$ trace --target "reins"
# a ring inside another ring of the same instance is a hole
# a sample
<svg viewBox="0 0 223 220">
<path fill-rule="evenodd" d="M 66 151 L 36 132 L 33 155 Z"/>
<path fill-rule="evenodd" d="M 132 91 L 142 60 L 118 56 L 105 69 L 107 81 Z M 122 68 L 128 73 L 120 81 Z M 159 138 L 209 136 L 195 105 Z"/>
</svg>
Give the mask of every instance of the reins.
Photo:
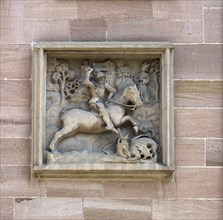
<svg viewBox="0 0 223 220">
<path fill-rule="evenodd" d="M 118 102 L 111 100 L 110 100 L 107 102 L 111 102 L 125 107 L 129 109 L 130 110 L 134 111 L 136 109 L 136 105 L 129 105 Z"/>
</svg>

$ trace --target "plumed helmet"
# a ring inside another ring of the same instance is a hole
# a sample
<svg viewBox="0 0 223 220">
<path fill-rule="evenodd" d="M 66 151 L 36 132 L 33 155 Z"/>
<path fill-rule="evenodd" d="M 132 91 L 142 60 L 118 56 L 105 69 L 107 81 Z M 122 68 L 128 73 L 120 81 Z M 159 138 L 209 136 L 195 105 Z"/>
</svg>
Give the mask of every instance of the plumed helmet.
<svg viewBox="0 0 223 220">
<path fill-rule="evenodd" d="M 102 77 L 105 77 L 105 74 L 102 72 L 97 72 L 96 75 L 96 80 L 97 80 Z"/>
</svg>

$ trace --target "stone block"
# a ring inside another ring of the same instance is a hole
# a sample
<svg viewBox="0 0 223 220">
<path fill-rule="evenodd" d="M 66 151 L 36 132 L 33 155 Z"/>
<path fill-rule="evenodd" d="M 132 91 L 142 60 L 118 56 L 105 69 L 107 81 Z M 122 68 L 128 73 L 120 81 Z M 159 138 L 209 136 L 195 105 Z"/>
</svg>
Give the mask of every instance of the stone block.
<svg viewBox="0 0 223 220">
<path fill-rule="evenodd" d="M 168 220 L 172 219 L 177 220 L 210 220 L 219 220 L 223 218 L 222 208 L 223 202 L 221 201 L 212 201 L 206 200 L 208 201 L 190 200 L 155 200 L 154 199 L 152 208 L 153 210 L 153 219 L 158 220 Z"/>
<path fill-rule="evenodd" d="M 45 194 L 44 183 L 38 180 L 31 180 L 31 170 L 30 166 L 2 166 L 1 169 L 1 196 L 6 197 L 6 196 L 21 197 L 29 197 L 42 196 Z"/>
<path fill-rule="evenodd" d="M 105 182 L 104 185 L 104 197 L 107 198 L 147 198 L 145 199 L 152 198 L 158 198 L 159 196 L 158 189 L 159 191 L 159 183 L 151 181 L 152 182 Z"/>
<path fill-rule="evenodd" d="M 160 0 L 158 1 L 152 1 L 153 17 L 155 19 L 163 19 L 161 20 L 170 19 L 168 20 L 175 19 L 183 20 L 190 19 L 202 19 L 202 1 L 192 0 L 179 0 L 181 1 L 175 0 Z"/>
<path fill-rule="evenodd" d="M 174 94 L 175 98 L 175 102 L 174 102 L 176 107 L 223 107 L 223 82 L 221 81 L 175 81 L 175 88 L 174 86 L 175 92 Z"/>
<path fill-rule="evenodd" d="M 205 151 L 205 141 L 201 139 L 178 139 L 178 137 L 175 141 L 175 148 L 176 166 L 204 166 L 205 162 L 205 157 L 204 159 Z"/>
<path fill-rule="evenodd" d="M 15 215 L 14 219 L 21 220 L 21 219 L 26 220 L 31 220 L 44 219 L 51 220 L 49 219 L 58 220 L 62 220 L 75 219 L 79 220 L 83 219 L 82 210 L 82 201 L 81 199 L 61 198 L 41 198 L 31 199 L 27 198 L 29 199 L 17 199 L 15 205 Z"/>
<path fill-rule="evenodd" d="M 30 137 L 31 133 L 31 109 L 29 108 L 18 108 L 14 107 L 16 108 L 1 108 L 0 114 L 1 116 L 0 131 L 1 137 L 5 138 L 26 137 Z"/>
<path fill-rule="evenodd" d="M 4 139 L 0 139 L 1 145 L 0 149 L 1 153 L 1 165 L 12 165 L 25 166 L 30 165 L 31 161 L 31 140 L 29 139 L 21 139 L 23 138 L 12 139 L 2 138 Z"/>
<path fill-rule="evenodd" d="M 87 182 L 67 181 L 46 181 L 46 188 L 47 196 L 52 197 L 102 197 L 103 190 L 102 183 L 96 182 Z"/>
<path fill-rule="evenodd" d="M 71 40 L 76 41 L 105 41 L 106 39 L 106 22 L 101 20 L 73 20 L 75 21 L 70 21 L 70 30 Z"/>
<path fill-rule="evenodd" d="M 177 199 L 178 197 L 177 184 L 176 180 L 172 181 L 164 181 L 161 183 L 162 185 L 160 193 L 160 198 L 166 198 Z"/>
<path fill-rule="evenodd" d="M 205 43 L 223 43 L 223 28 L 222 24 L 223 16 L 223 12 L 222 8 L 218 9 L 213 9 L 209 10 L 205 9 L 204 12 L 204 39 Z"/>
<path fill-rule="evenodd" d="M 222 183 L 223 175 L 223 169 L 221 168 L 180 168 L 178 167 L 176 171 L 177 190 L 178 198 L 222 198 L 223 192 L 223 187 Z"/>
<path fill-rule="evenodd" d="M 223 136 L 223 113 L 222 109 L 176 109 L 175 112 L 175 136 L 178 137 L 197 137 L 201 138 L 208 137 L 222 138 Z"/>
<path fill-rule="evenodd" d="M 0 80 L 0 82 L 1 88 L 0 86 L 1 107 L 31 107 L 31 81 L 25 80 Z"/>
<path fill-rule="evenodd" d="M 223 139 L 207 139 L 206 142 L 206 165 L 209 166 L 223 166 Z"/>
<path fill-rule="evenodd" d="M 13 45 L 11 44 L 3 45 L 4 44 L 0 45 L 1 54 L 0 59 L 1 63 L 0 68 L 1 76 L 0 74 L 1 79 L 30 79 L 31 77 L 31 46 L 29 45 Z"/>
<path fill-rule="evenodd" d="M 171 41 L 177 43 L 191 43 L 195 42 L 197 43 L 202 42 L 202 21 L 198 20 L 172 21 L 160 21 L 150 20 L 144 21 L 128 20 L 123 21 L 108 21 L 107 39 L 109 41 L 124 41 L 122 40 L 129 41 Z"/>
<path fill-rule="evenodd" d="M 151 3 L 148 1 L 143 0 L 133 1 L 126 1 L 122 0 L 116 1 L 113 0 L 109 1 L 79 1 L 78 8 L 78 19 L 96 19 L 94 20 L 101 19 L 146 19 L 151 18 Z"/>
<path fill-rule="evenodd" d="M 0 201 L 0 206 L 1 204 L 0 211 L 0 219 L 3 220 L 13 220 L 13 199 L 11 198 L 1 198 Z"/>
<path fill-rule="evenodd" d="M 54 1 L 32 0 L 14 0 L 12 1 L 8 0 L 4 0 L 5 2 L 3 6 L 3 11 L 8 11 L 7 15 L 5 12 L 4 17 L 12 18 L 33 19 L 52 19 L 56 20 L 71 19 L 76 19 L 77 17 L 77 2 L 75 1 L 66 0 L 60 1 Z"/>
<path fill-rule="evenodd" d="M 223 79 L 222 70 L 223 70 L 222 57 L 223 52 L 222 45 L 181 45 L 177 45 L 175 48 L 174 65 L 174 69 L 175 79 L 206 79 L 204 80 L 211 79 Z"/>
<path fill-rule="evenodd" d="M 206 7 L 223 7 L 223 3 L 222 0 L 203 0 L 203 6 Z"/>
<path fill-rule="evenodd" d="M 124 219 L 128 220 L 132 219 L 148 220 L 152 219 L 151 216 L 151 201 L 149 200 L 138 199 L 136 200 L 122 199 L 118 200 L 96 199 L 84 199 L 84 219 L 95 220 L 103 220 L 107 219 L 114 220 L 119 219 L 124 220 Z"/>
<path fill-rule="evenodd" d="M 2 19 L 1 24 L 1 40 L 2 44 L 29 44 L 33 41 L 68 41 L 70 40 L 69 27 L 69 21 L 67 20 L 39 20 L 19 19 L 13 18 L 15 19 Z"/>
</svg>

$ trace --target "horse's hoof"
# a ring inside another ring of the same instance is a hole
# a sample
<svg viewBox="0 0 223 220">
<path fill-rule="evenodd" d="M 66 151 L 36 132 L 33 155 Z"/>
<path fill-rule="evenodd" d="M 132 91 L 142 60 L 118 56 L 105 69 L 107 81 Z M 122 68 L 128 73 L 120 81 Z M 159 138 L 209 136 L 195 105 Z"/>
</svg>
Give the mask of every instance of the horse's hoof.
<svg viewBox="0 0 223 220">
<path fill-rule="evenodd" d="M 138 126 L 134 126 L 133 128 L 135 135 L 138 134 L 139 130 Z"/>
</svg>

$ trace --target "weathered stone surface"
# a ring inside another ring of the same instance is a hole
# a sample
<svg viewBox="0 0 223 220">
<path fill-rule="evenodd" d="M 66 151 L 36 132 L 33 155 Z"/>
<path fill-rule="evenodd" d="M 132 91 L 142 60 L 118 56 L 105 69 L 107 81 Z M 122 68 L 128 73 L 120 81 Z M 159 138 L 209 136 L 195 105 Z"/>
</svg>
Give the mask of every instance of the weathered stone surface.
<svg viewBox="0 0 223 220">
<path fill-rule="evenodd" d="M 66 0 L 60 1 L 54 1 L 32 0 L 14 0 L 12 1 L 8 0 L 4 0 L 3 9 L 5 12 L 3 17 L 13 18 L 32 19 L 53 19 L 57 20 L 70 19 L 76 19 L 77 17 L 77 2 L 75 1 Z"/>
<path fill-rule="evenodd" d="M 46 188 L 47 196 L 52 197 L 102 197 L 103 189 L 102 184 L 98 182 L 87 182 L 67 181 L 46 181 Z"/>
<path fill-rule="evenodd" d="M 222 180 L 223 178 L 223 169 L 221 168 L 177 168 L 176 172 L 177 190 L 178 198 L 222 198 L 223 190 Z"/>
<path fill-rule="evenodd" d="M 151 5 L 149 1 L 142 0 L 136 1 L 127 1 L 119 0 L 117 4 L 117 1 L 111 0 L 113 1 L 79 1 L 78 8 L 78 19 L 132 19 L 146 19 L 151 18 Z"/>
<path fill-rule="evenodd" d="M 1 71 L 0 78 L 3 79 L 29 79 L 31 76 L 31 46 L 29 45 L 13 45 L 11 44 L 3 45 L 4 44 L 0 45 L 1 54 L 0 59 L 1 63 L 0 68 L 0 73 Z"/>
<path fill-rule="evenodd" d="M 222 24 L 223 16 L 223 12 L 222 8 L 220 9 L 218 9 L 204 10 L 204 39 L 205 43 L 222 43 L 223 41 L 223 28 Z"/>
<path fill-rule="evenodd" d="M 223 132 L 223 113 L 222 109 L 176 109 L 175 112 L 175 136 L 178 137 L 211 137 L 222 138 Z"/>
<path fill-rule="evenodd" d="M 204 146 L 205 141 L 201 139 L 178 139 L 178 137 L 175 141 L 175 145 L 176 161 L 176 166 L 204 166 L 205 162 L 204 153 L 205 155 L 205 144 Z"/>
<path fill-rule="evenodd" d="M 102 41 L 106 40 L 106 22 L 102 20 L 72 20 L 74 21 L 70 21 L 70 30 L 71 40 L 76 41 Z"/>
<path fill-rule="evenodd" d="M 24 137 L 30 137 L 31 133 L 31 109 L 29 108 L 1 108 L 0 114 L 1 116 L 1 123 L 0 125 L 1 137 L 7 138 Z"/>
<path fill-rule="evenodd" d="M 104 185 L 104 197 L 109 198 L 154 198 L 158 198 L 159 194 L 158 195 L 159 183 L 151 181 L 152 182 L 105 182 Z"/>
<path fill-rule="evenodd" d="M 177 43 L 185 42 L 184 43 L 202 42 L 202 21 L 197 20 L 193 21 L 188 20 L 184 21 L 153 21 L 155 20 L 143 21 L 128 20 L 124 21 L 118 21 L 120 22 L 112 21 L 108 21 L 107 26 L 108 24 L 107 31 L 107 40 L 110 41 L 124 41 L 122 40 L 129 41 L 171 41 Z"/>
<path fill-rule="evenodd" d="M 136 200 L 122 199 L 118 200 L 96 199 L 85 199 L 84 202 L 84 219 L 88 219 L 91 220 L 95 219 L 100 220 L 111 219 L 109 220 L 124 219 L 137 219 L 148 220 L 152 219 L 151 216 L 151 201 L 149 200 L 138 199 Z"/>
<path fill-rule="evenodd" d="M 176 178 L 175 179 L 175 180 L 171 182 L 169 181 L 162 182 L 161 185 L 162 185 L 160 193 L 160 198 L 169 198 L 167 199 L 171 198 L 174 199 L 178 198 L 178 192 Z"/>
<path fill-rule="evenodd" d="M 18 165 L 23 166 L 30 165 L 31 159 L 31 140 L 29 139 L 22 139 L 20 138 L 16 139 L 12 139 L 2 138 L 4 139 L 0 139 L 1 145 L 0 149 L 1 155 L 1 165 Z"/>
<path fill-rule="evenodd" d="M 0 206 L 1 204 L 0 211 L 0 219 L 3 220 L 13 220 L 13 199 L 11 198 L 1 198 L 0 201 Z"/>
<path fill-rule="evenodd" d="M 206 165 L 209 166 L 223 166 L 223 139 L 207 139 L 206 142 Z"/>
<path fill-rule="evenodd" d="M 33 135 L 33 142 L 35 157 L 34 177 L 58 177 L 73 177 L 89 179 L 93 178 L 128 179 L 134 176 L 136 180 L 150 177 L 156 179 L 171 179 L 173 155 L 169 153 L 164 156 L 165 164 L 157 164 L 158 144 L 161 140 L 167 143 L 164 148 L 168 149 L 174 147 L 167 145 L 172 141 L 168 140 L 173 133 L 167 131 L 174 129 L 166 118 L 172 117 L 171 111 L 161 111 L 160 106 L 161 98 L 164 109 L 171 106 L 172 92 L 168 89 L 171 83 L 172 75 L 171 67 L 173 62 L 160 68 L 160 52 L 165 54 L 164 62 L 168 62 L 172 54 L 172 44 L 159 42 L 154 43 L 146 42 L 135 43 L 123 42 L 66 42 L 62 43 L 56 42 L 42 42 L 33 45 L 35 57 L 41 56 L 41 51 L 37 48 L 42 48 L 47 56 L 50 63 L 35 59 L 34 64 L 34 85 L 35 89 L 34 100 L 42 100 L 35 103 L 33 108 L 36 114 L 33 121 L 34 130 Z M 153 133 L 156 139 L 152 140 L 147 131 L 154 128 Z M 161 125 L 167 133 L 160 135 Z M 161 97 L 159 90 L 163 90 L 162 94 L 168 94 Z M 92 109 L 101 116 L 97 118 Z M 150 195 L 150 189 L 148 189 L 149 196 L 156 197 L 157 195 Z M 51 192 L 49 187 L 49 195 L 56 194 Z M 45 140 L 44 147 L 41 140 Z M 42 166 L 42 157 L 45 159 Z M 125 59 L 119 59 L 124 55 Z M 43 98 L 46 91 L 46 99 Z M 44 68 L 48 70 L 46 74 Z M 152 185 L 156 189 L 157 185 Z M 77 192 L 73 192 L 74 197 Z M 141 134 L 137 135 L 139 130 Z M 42 106 L 46 105 L 46 109 Z M 161 84 L 160 74 L 162 79 Z"/>
<path fill-rule="evenodd" d="M 206 79 L 204 80 L 211 79 L 223 79 L 222 70 L 223 70 L 222 57 L 223 52 L 222 45 L 182 45 L 184 46 L 178 45 L 180 46 L 175 46 L 174 69 L 175 79 Z"/>
<path fill-rule="evenodd" d="M 13 18 L 15 19 L 2 19 L 1 24 L 1 42 L 4 44 L 29 44 L 33 41 L 68 41 L 70 40 L 69 27 L 69 22 L 66 20 L 37 20 L 19 19 Z"/>
<path fill-rule="evenodd" d="M 220 0 L 203 0 L 203 6 L 206 7 L 222 7 L 223 6 L 223 2 Z"/>
<path fill-rule="evenodd" d="M 15 205 L 15 219 L 21 220 L 22 219 L 33 220 L 42 219 L 46 219 L 48 220 L 53 219 L 58 220 L 67 219 L 65 220 L 71 219 L 75 219 L 79 220 L 83 219 L 82 210 L 82 203 L 81 199 L 61 198 L 53 199 L 55 198 L 41 198 L 31 199 L 27 198 L 29 199 L 17 199 Z"/>
<path fill-rule="evenodd" d="M 173 84 L 175 85 L 175 102 L 174 102 L 176 107 L 222 107 L 223 105 L 223 82 L 221 81 L 177 81 Z"/>
<path fill-rule="evenodd" d="M 155 200 L 154 199 L 152 208 L 153 210 L 153 219 L 160 220 L 168 220 L 172 219 L 177 220 L 183 220 L 181 219 L 188 220 L 211 220 L 209 219 L 215 220 L 219 220 L 223 218 L 222 208 L 223 202 L 221 201 L 212 201 L 186 200 Z"/>
<path fill-rule="evenodd" d="M 181 1 L 175 0 L 160 0 L 158 1 L 152 1 L 153 17 L 156 19 L 177 19 L 181 20 L 186 19 L 202 19 L 202 1 L 192 0 L 179 0 Z"/>
<path fill-rule="evenodd" d="M 31 81 L 25 80 L 1 80 L 0 83 L 0 89 L 1 107 L 31 107 Z"/>
<path fill-rule="evenodd" d="M 36 180 L 31 180 L 31 168 L 28 166 L 2 166 L 1 169 L 1 195 L 5 197 L 6 196 L 12 196 L 17 197 L 19 196 L 24 197 L 43 196 L 45 192 L 44 187 L 44 183 L 40 181 Z"/>
</svg>

